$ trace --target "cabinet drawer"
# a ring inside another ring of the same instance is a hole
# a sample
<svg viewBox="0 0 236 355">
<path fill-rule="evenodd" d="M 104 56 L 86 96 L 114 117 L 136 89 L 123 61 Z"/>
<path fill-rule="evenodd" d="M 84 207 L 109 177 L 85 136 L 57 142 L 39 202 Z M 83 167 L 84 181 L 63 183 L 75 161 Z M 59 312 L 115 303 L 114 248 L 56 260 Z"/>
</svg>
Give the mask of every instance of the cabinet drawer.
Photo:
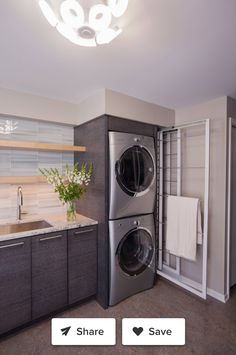
<svg viewBox="0 0 236 355">
<path fill-rule="evenodd" d="M 69 299 L 69 303 L 71 304 L 96 294 L 97 290 L 97 226 L 88 226 L 90 227 L 80 228 L 73 230 L 68 231 L 68 277 Z"/>
<path fill-rule="evenodd" d="M 31 242 L 30 238 L 23 238 L 2 242 L 0 242 L 0 321 L 0 333 L 3 333 L 27 322 L 31 321 Z"/>
<path fill-rule="evenodd" d="M 32 238 L 32 314 L 34 319 L 66 306 L 67 302 L 67 236 L 65 230 L 53 233 L 40 235 Z"/>
</svg>

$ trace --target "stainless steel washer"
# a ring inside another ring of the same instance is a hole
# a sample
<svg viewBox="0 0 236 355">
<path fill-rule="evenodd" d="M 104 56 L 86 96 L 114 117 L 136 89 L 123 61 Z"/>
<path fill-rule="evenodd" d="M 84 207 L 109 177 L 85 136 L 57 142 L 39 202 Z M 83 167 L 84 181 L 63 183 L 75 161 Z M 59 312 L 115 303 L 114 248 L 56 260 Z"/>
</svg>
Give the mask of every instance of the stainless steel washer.
<svg viewBox="0 0 236 355">
<path fill-rule="evenodd" d="M 109 221 L 110 254 L 110 258 L 109 262 L 110 266 L 110 280 L 109 301 L 109 305 L 113 305 L 130 296 L 152 287 L 154 283 L 155 267 L 155 239 L 153 215 L 144 215 L 146 216 L 133 217 L 124 219 Z"/>
<path fill-rule="evenodd" d="M 154 139 L 151 137 L 115 132 L 109 132 L 110 165 L 109 186 L 110 197 L 109 212 L 109 219 L 116 219 L 129 216 L 139 215 L 153 213 L 154 209 L 156 188 L 156 173 L 155 158 Z"/>
</svg>

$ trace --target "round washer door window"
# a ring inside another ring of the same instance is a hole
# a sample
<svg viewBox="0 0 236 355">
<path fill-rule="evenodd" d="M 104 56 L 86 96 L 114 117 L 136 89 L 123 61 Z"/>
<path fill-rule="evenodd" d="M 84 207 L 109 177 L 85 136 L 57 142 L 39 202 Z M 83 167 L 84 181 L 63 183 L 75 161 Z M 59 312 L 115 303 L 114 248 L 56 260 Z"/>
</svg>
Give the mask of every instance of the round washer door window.
<svg viewBox="0 0 236 355">
<path fill-rule="evenodd" d="M 120 268 L 127 274 L 131 276 L 137 275 L 143 272 L 149 265 L 151 261 L 153 256 L 154 250 L 153 242 L 150 234 L 146 230 L 142 229 L 135 229 L 126 234 L 120 242 L 117 251 L 117 255 Z"/>
<path fill-rule="evenodd" d="M 133 146 L 125 151 L 117 162 L 115 167 L 117 180 L 120 186 L 124 192 L 131 196 L 144 191 L 149 188 L 153 180 L 154 176 L 154 165 L 153 160 L 149 152 L 145 148 L 138 146 Z"/>
</svg>

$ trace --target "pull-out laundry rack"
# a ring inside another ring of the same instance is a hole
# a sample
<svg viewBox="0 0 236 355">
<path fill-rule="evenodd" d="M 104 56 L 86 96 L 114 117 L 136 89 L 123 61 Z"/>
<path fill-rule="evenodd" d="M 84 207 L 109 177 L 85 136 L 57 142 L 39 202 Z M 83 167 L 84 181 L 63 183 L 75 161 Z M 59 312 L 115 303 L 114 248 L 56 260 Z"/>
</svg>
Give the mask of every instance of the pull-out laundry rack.
<svg viewBox="0 0 236 355">
<path fill-rule="evenodd" d="M 209 119 L 165 129 L 158 132 L 157 142 L 158 182 L 157 225 L 157 249 L 158 247 L 157 274 L 158 274 L 191 292 L 205 299 L 207 292 L 207 255 L 208 233 L 208 209 L 209 187 L 209 144 L 210 140 Z M 166 250 L 165 245 L 166 223 L 167 225 L 166 212 L 167 201 L 169 195 L 195 197 L 200 199 L 203 225 L 203 244 L 197 248 L 197 258 L 196 263 L 171 254 Z"/>
</svg>

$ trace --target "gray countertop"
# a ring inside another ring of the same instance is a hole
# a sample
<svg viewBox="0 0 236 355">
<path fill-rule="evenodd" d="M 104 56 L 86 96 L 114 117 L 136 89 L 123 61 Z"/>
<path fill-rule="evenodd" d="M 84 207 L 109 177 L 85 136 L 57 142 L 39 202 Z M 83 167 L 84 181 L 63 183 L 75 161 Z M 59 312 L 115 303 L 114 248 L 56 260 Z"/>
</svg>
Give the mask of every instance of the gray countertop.
<svg viewBox="0 0 236 355">
<path fill-rule="evenodd" d="M 4 235 L 0 235 L 0 242 L 15 239 L 50 233 L 59 231 L 72 229 L 76 228 L 89 226 L 98 224 L 98 222 L 82 215 L 77 214 L 75 222 L 68 222 L 66 219 L 66 215 L 48 215 L 46 216 L 42 215 L 29 218 L 26 218 L 22 220 L 17 222 L 11 219 L 0 222 L 1 225 L 5 225 L 15 223 L 23 223 L 27 222 L 34 221 L 44 220 L 49 223 L 52 227 L 21 232 L 19 233 L 8 234 Z"/>
</svg>

